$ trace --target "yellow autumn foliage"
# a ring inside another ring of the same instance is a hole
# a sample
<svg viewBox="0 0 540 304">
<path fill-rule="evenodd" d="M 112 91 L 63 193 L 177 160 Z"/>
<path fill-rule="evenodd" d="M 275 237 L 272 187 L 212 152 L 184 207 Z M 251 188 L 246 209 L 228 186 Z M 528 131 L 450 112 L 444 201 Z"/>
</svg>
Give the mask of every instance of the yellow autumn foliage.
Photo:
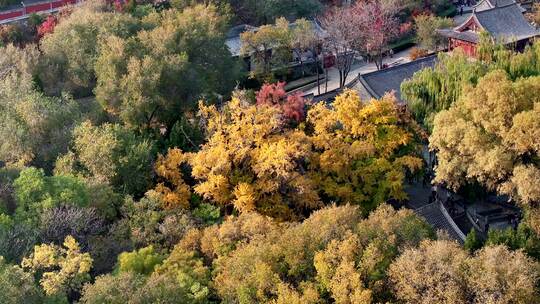
<svg viewBox="0 0 540 304">
<path fill-rule="evenodd" d="M 313 125 L 314 132 L 310 138 L 315 151 L 312 164 L 311 178 L 315 180 L 324 194 L 339 202 L 347 202 L 359 204 L 367 211 L 389 198 L 405 199 L 406 195 L 403 189 L 403 184 L 406 172 L 420 169 L 423 163 L 414 147 L 415 139 L 414 124 L 404 116 L 398 107 L 394 98 L 388 95 L 379 100 L 372 100 L 367 103 L 363 102 L 355 91 L 347 91 L 335 99 L 332 108 L 321 103 L 314 106 L 308 113 L 308 122 Z M 405 146 L 413 149 L 400 151 Z"/>
<path fill-rule="evenodd" d="M 163 200 L 167 206 L 189 206 L 190 189 L 184 182 L 180 167 L 183 163 L 191 166 L 191 174 L 196 183 L 191 190 L 206 200 L 221 206 L 232 206 L 240 212 L 256 211 L 262 214 L 286 220 L 303 218 L 311 211 L 333 201 L 341 203 L 353 203 L 362 206 L 364 211 L 368 211 L 390 198 L 406 199 L 403 184 L 406 172 L 420 169 L 423 161 L 416 156 L 415 143 L 416 137 L 413 123 L 405 118 L 393 98 L 389 96 L 366 103 L 362 102 L 356 93 L 349 91 L 337 97 L 332 107 L 322 103 L 315 104 L 308 112 L 306 127 L 293 129 L 285 123 L 280 108 L 263 105 L 253 105 L 238 96 L 222 107 L 200 103 L 200 115 L 206 126 L 206 141 L 197 153 L 186 154 L 177 149 L 170 149 L 167 155 L 158 157 L 156 172 L 166 182 L 158 184 L 155 190 L 162 195 Z"/>
<path fill-rule="evenodd" d="M 71 236 L 66 236 L 63 247 L 52 244 L 46 244 L 35 246 L 33 252 L 28 258 L 24 258 L 21 264 L 23 268 L 28 269 L 35 273 L 41 274 L 40 284 L 47 295 L 56 295 L 81 288 L 83 283 L 90 279 L 89 273 L 92 266 L 93 261 L 89 253 L 82 253 L 76 240 Z"/>
<path fill-rule="evenodd" d="M 178 207 L 189 208 L 189 200 L 191 196 L 191 191 L 188 185 L 184 182 L 182 174 L 179 167 L 186 159 L 186 155 L 179 149 L 170 149 L 166 157 L 160 155 L 157 160 L 155 167 L 156 174 L 167 181 L 172 187 L 167 186 L 165 183 L 161 182 L 156 186 L 155 191 L 159 194 L 164 205 L 163 207 L 167 209 L 172 209 Z"/>
<path fill-rule="evenodd" d="M 540 77 L 530 77 L 512 81 L 505 72 L 498 70 L 490 73 L 480 79 L 476 87 L 470 90 L 452 106 L 448 110 L 440 112 L 435 118 L 433 132 L 430 138 L 430 148 L 437 152 L 439 162 L 436 171 L 436 182 L 443 182 L 455 189 L 469 182 L 477 182 L 490 190 L 509 195 L 526 207 L 536 208 L 540 198 L 538 187 L 540 183 L 540 168 L 538 160 L 540 154 Z M 537 219 L 529 217 L 530 224 L 540 234 L 540 228 Z M 531 210 L 530 215 L 537 213 Z"/>
</svg>

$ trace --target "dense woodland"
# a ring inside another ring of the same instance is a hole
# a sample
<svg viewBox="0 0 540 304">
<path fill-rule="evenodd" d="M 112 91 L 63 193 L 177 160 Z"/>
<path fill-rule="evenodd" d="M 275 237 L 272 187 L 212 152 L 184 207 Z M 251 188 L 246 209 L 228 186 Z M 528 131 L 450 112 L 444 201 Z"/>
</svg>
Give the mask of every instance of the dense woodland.
<svg viewBox="0 0 540 304">
<path fill-rule="evenodd" d="M 459 53 L 440 55 L 437 67 L 421 71 L 401 87 L 410 109 L 399 106 L 391 94 L 377 100 L 361 100 L 355 91 L 343 91 L 331 105 L 307 101 L 299 94 L 286 95 L 283 82 L 264 83 L 260 88 L 248 89 L 241 85 L 248 76 L 239 60 L 233 58 L 224 43 L 229 26 L 240 23 L 264 24 L 317 15 L 337 4 L 313 0 L 291 1 L 172 1 L 168 7 L 116 2 L 86 1 L 82 6 L 65 9 L 59 15 L 34 22 L 31 39 L 14 37 L 0 49 L 0 303 L 427 303 L 540 303 L 540 263 L 540 42 L 518 54 L 484 40 L 479 60 L 471 61 Z M 396 209 L 386 203 L 407 201 L 406 184 L 426 172 L 421 147 L 427 143 L 439 158 L 435 180 L 461 192 L 473 189 L 508 195 L 526 212 L 518 230 L 492 231 L 484 242 L 471 233 L 463 248 L 407 208 Z M 412 21 L 422 47 L 436 48 L 440 38 L 429 34 L 430 29 L 443 27 L 449 20 L 423 15 Z M 268 36 L 309 48 L 312 39 L 302 45 L 300 30 Z M 422 1 L 401 6 L 398 15 L 419 6 L 442 7 Z M 325 15 L 327 21 L 340 14 L 334 11 Z M 273 79 L 260 70 L 262 80 Z"/>
</svg>

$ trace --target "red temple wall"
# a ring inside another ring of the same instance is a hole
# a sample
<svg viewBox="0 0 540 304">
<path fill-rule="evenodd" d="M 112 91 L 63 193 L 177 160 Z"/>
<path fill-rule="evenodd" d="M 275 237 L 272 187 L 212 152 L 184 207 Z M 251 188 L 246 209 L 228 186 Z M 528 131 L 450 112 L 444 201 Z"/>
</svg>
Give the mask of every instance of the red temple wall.
<svg viewBox="0 0 540 304">
<path fill-rule="evenodd" d="M 475 57 L 476 55 L 476 44 L 466 41 L 451 38 L 450 41 L 449 49 L 452 50 L 458 48 L 462 49 L 466 55 L 470 56 L 471 57 Z"/>
</svg>

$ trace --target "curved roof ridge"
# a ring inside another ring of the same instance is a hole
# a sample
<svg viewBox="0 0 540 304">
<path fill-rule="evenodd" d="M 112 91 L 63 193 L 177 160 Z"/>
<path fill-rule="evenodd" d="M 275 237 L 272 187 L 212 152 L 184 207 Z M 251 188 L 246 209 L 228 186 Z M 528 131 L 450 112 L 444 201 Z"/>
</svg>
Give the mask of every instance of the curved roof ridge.
<svg viewBox="0 0 540 304">
<path fill-rule="evenodd" d="M 515 4 L 519 4 L 514 0 L 482 0 L 472 7 L 473 11 L 482 11 L 491 9 L 499 7 L 502 7 Z"/>
<path fill-rule="evenodd" d="M 540 35 L 540 31 L 535 28 L 526 20 L 521 11 L 518 3 L 513 3 L 505 6 L 499 6 L 492 9 L 474 12 L 473 15 L 476 18 L 477 24 L 490 33 L 490 35 L 500 42 L 509 43 Z"/>
<path fill-rule="evenodd" d="M 477 17 L 476 18 L 476 13 L 473 9 L 473 13 L 463 22 L 459 25 L 453 28 L 454 31 L 461 31 L 461 29 L 467 25 L 473 18 L 476 22 L 475 23 L 479 25 L 479 26 L 483 28 L 483 27 L 480 23 Z"/>
<path fill-rule="evenodd" d="M 513 2 L 513 3 L 506 4 L 504 5 L 496 6 L 490 9 L 484 10 L 473 10 L 473 14 L 483 14 L 492 12 L 494 10 L 503 9 L 514 5 L 518 7 L 518 8 L 520 7 L 518 3 L 517 2 Z M 483 0 L 486 1 L 488 0 Z"/>
</svg>

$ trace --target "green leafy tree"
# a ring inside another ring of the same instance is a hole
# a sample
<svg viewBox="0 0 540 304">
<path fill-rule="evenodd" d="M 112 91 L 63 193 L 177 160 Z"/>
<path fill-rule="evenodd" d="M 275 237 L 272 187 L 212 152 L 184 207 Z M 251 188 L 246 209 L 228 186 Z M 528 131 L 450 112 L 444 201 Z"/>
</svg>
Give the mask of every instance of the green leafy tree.
<svg viewBox="0 0 540 304">
<path fill-rule="evenodd" d="M 429 129 L 433 129 L 433 121 L 435 114 L 442 110 L 446 110 L 470 89 L 470 86 L 475 86 L 480 78 L 484 76 L 490 71 L 503 70 L 507 73 L 510 79 L 515 80 L 522 77 L 540 76 L 540 42 L 536 42 L 529 46 L 521 53 L 510 50 L 498 44 L 494 44 L 490 36 L 486 32 L 481 32 L 478 48 L 478 55 L 480 60 L 472 61 L 464 54 L 456 50 L 451 55 L 439 53 L 438 62 L 434 68 L 427 68 L 418 72 L 410 79 L 403 82 L 401 86 L 402 97 L 407 101 L 416 120 L 423 124 Z"/>
<path fill-rule="evenodd" d="M 34 282 L 34 278 L 31 273 L 24 272 L 23 269 L 18 266 L 8 264 L 2 256 L 0 256 L 0 302 L 7 304 L 33 304 L 42 303 L 44 296 L 38 287 Z"/>
<path fill-rule="evenodd" d="M 68 176 L 46 176 L 43 171 L 44 170 L 31 167 L 26 169 L 22 170 L 18 178 L 14 181 L 14 186 L 17 206 L 15 213 L 19 219 L 33 221 L 40 214 L 47 209 L 62 205 L 71 205 L 83 207 L 88 205 L 89 201 L 88 189 L 84 183 L 76 177 Z"/>
<path fill-rule="evenodd" d="M 227 18 L 219 14 L 215 6 L 198 5 L 181 11 L 169 10 L 151 14 L 145 18 L 145 30 L 139 31 L 137 35 L 127 39 L 117 36 L 111 36 L 103 40 L 100 46 L 101 51 L 96 63 L 97 83 L 95 91 L 98 100 L 108 112 L 119 117 L 128 127 L 143 129 L 153 128 L 158 129 L 165 128 L 167 136 L 179 118 L 178 113 L 191 109 L 199 99 L 205 97 L 210 100 L 218 99 L 217 94 L 228 95 L 237 80 L 236 65 L 224 43 Z"/>
<path fill-rule="evenodd" d="M 255 68 L 251 72 L 251 76 L 270 83 L 274 77 L 273 70 L 285 68 L 283 67 L 291 61 L 291 32 L 288 21 L 284 18 L 278 18 L 274 24 L 264 25 L 260 27 L 255 31 L 246 31 L 240 35 L 242 45 L 241 52 L 243 56 L 249 56 Z"/>
<path fill-rule="evenodd" d="M 153 246 L 149 246 L 132 252 L 125 252 L 119 255 L 118 260 L 118 270 L 121 272 L 133 272 L 145 275 L 149 275 L 153 272 L 155 267 L 162 262 L 164 258 L 160 254 L 155 252 Z"/>
<path fill-rule="evenodd" d="M 107 275 L 98 277 L 94 284 L 87 284 L 84 288 L 80 303 L 131 303 L 150 304 L 154 303 L 175 304 L 192 304 L 213 303 L 210 299 L 210 271 L 194 253 L 187 252 L 179 248 L 175 248 L 167 259 L 147 277 L 133 272 L 121 272 L 117 276 Z"/>
<path fill-rule="evenodd" d="M 433 50 L 437 51 L 447 40 L 437 32 L 437 30 L 452 27 L 452 20 L 448 18 L 444 18 L 431 15 L 422 14 L 415 17 L 414 19 L 415 27 L 417 38 L 418 43 L 423 47 L 429 50 Z"/>
<path fill-rule="evenodd" d="M 209 224 L 215 224 L 220 222 L 222 218 L 221 219 L 221 215 L 220 208 L 207 203 L 201 203 L 201 204 L 194 209 L 193 209 L 192 213 L 194 217 L 201 219 L 204 223 Z"/>
<path fill-rule="evenodd" d="M 540 259 L 540 239 L 536 233 L 524 222 L 519 224 L 517 229 L 508 228 L 504 230 L 489 230 L 486 242 L 487 245 L 504 245 L 513 250 L 517 250 L 522 249 L 530 256 L 538 260 Z"/>
<path fill-rule="evenodd" d="M 98 276 L 93 284 L 85 284 L 82 293 L 79 303 L 86 304 L 101 304 L 105 303 L 112 304 L 121 304 L 128 303 L 134 296 L 144 286 L 145 280 L 145 276 L 132 272 L 124 272 L 114 276 L 110 274 Z"/>
<path fill-rule="evenodd" d="M 174 291 L 175 296 L 183 303 L 209 303 L 210 289 L 211 280 L 210 269 L 203 264 L 203 260 L 197 256 L 195 252 L 191 252 L 187 251 L 182 248 L 177 246 L 171 252 L 169 256 L 163 263 L 157 267 L 155 272 L 149 280 L 147 285 L 151 285 L 155 281 L 174 279 L 177 285 Z M 153 290 L 150 294 L 156 294 Z"/>
<path fill-rule="evenodd" d="M 127 221 L 132 240 L 136 247 L 144 247 L 152 245 L 156 248 L 165 248 L 170 249 L 191 229 L 197 227 L 197 222 L 186 210 L 179 208 L 163 208 L 163 203 L 159 195 L 150 190 L 145 196 L 138 201 L 136 201 L 131 198 L 126 198 L 123 208 L 123 214 Z"/>
<path fill-rule="evenodd" d="M 484 73 L 485 68 L 479 63 L 470 63 L 466 55 L 458 51 L 450 55 L 441 53 L 438 58 L 438 62 L 434 68 L 427 68 L 415 73 L 411 79 L 404 81 L 401 85 L 401 91 L 403 98 L 407 101 L 416 120 L 421 123 L 429 129 L 433 128 L 433 123 L 434 115 L 440 111 L 448 108 L 460 97 L 464 88 L 471 84 L 475 83 Z"/>
<path fill-rule="evenodd" d="M 320 0 L 297 0 L 293 1 L 279 0 L 255 1 L 257 0 L 174 0 L 170 2 L 172 6 L 180 10 L 193 5 L 204 3 L 210 3 L 217 6 L 222 13 L 232 15 L 238 23 L 257 25 L 272 23 L 279 17 L 285 17 L 290 20 L 315 17 L 324 7 Z"/>
<path fill-rule="evenodd" d="M 3 139 L 0 145 L 0 159 L 11 166 L 36 165 L 50 170 L 52 163 L 59 153 L 64 153 L 67 148 L 68 143 L 67 139 L 74 125 L 80 118 L 80 111 L 78 105 L 71 98 L 64 96 L 59 98 L 46 96 L 36 90 L 35 76 L 37 72 L 36 67 L 41 57 L 36 47 L 31 45 L 22 49 L 10 45 L 0 50 L 0 135 Z"/>
<path fill-rule="evenodd" d="M 138 194 L 142 193 L 149 187 L 151 176 L 151 163 L 153 155 L 153 142 L 147 139 L 141 138 L 131 131 L 118 124 L 111 124 L 107 123 L 96 127 L 89 121 L 85 121 L 74 129 L 73 136 L 73 151 L 66 154 L 57 160 L 55 172 L 59 174 L 67 174 L 80 175 L 88 180 L 93 184 L 103 184 L 112 186 L 121 193 Z"/>
<path fill-rule="evenodd" d="M 483 242 L 478 235 L 475 229 L 473 228 L 467 235 L 464 244 L 464 248 L 468 250 L 471 253 L 483 247 Z"/>
<path fill-rule="evenodd" d="M 285 17 L 292 20 L 303 18 L 315 17 L 319 13 L 322 11 L 323 7 L 319 0 L 297 0 L 293 1 L 279 0 L 271 0 L 266 3 L 266 6 L 264 11 L 268 22 L 275 20 L 280 17 Z"/>
<path fill-rule="evenodd" d="M 80 7 L 73 9 L 69 15 L 61 19 L 52 33 L 45 36 L 40 42 L 40 49 L 43 53 L 44 58 L 39 77 L 44 84 L 46 92 L 53 94 L 60 94 L 63 90 L 79 96 L 90 95 L 96 82 L 96 75 L 94 67 L 99 53 L 99 42 L 101 38 L 110 35 L 125 37 L 132 35 L 139 29 L 139 21 L 127 14 L 116 14 L 110 11 L 104 0 L 84 2 Z"/>
</svg>

